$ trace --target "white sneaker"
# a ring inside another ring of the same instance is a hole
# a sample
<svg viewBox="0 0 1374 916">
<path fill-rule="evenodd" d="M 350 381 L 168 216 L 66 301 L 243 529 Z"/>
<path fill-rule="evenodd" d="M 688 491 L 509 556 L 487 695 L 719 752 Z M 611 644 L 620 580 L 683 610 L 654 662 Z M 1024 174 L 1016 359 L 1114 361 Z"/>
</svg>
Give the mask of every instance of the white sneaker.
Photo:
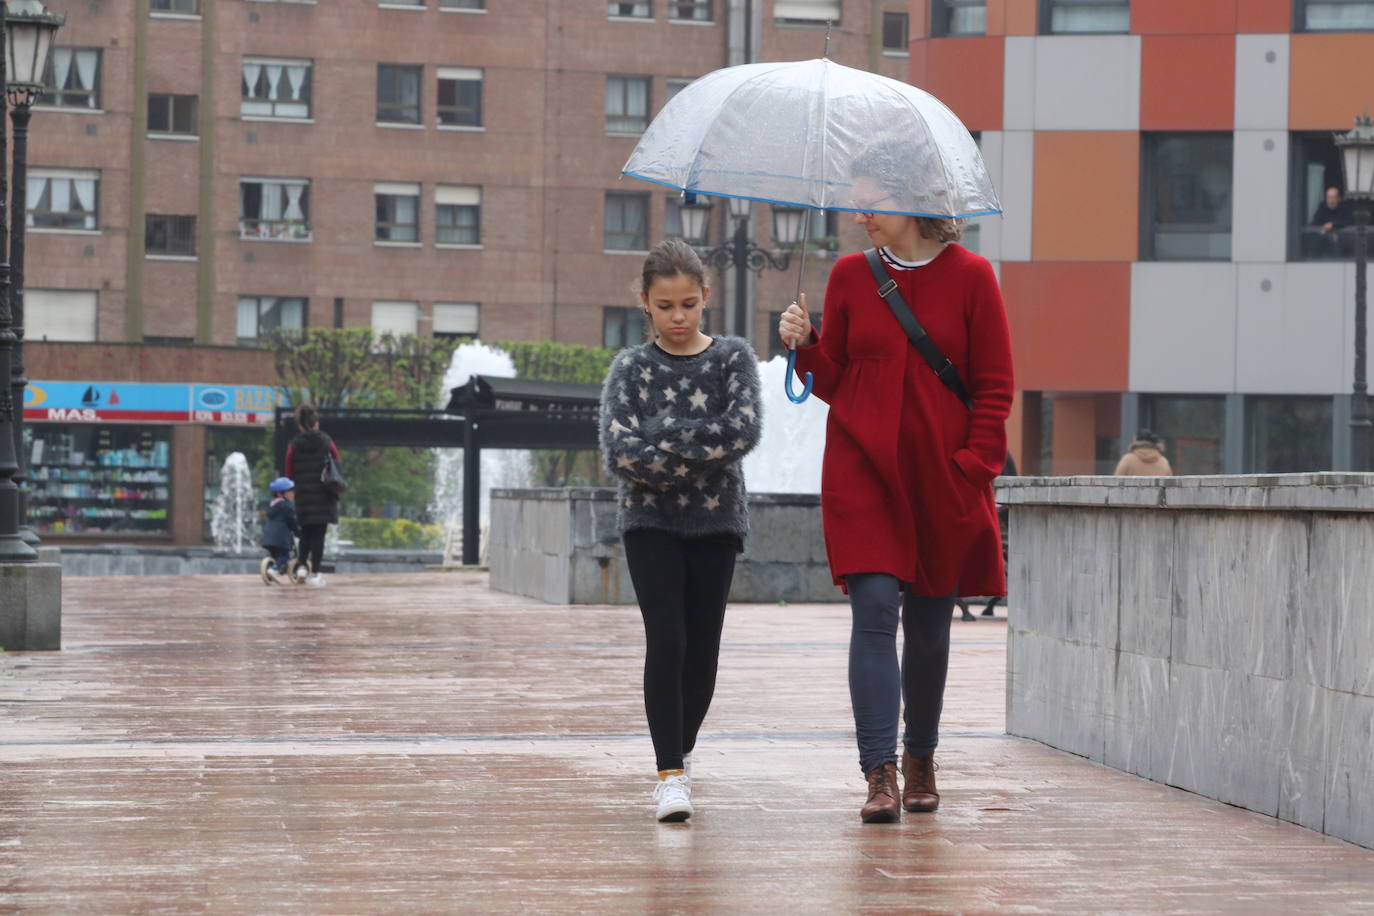
<svg viewBox="0 0 1374 916">
<path fill-rule="evenodd" d="M 267 572 L 267 576 L 274 584 L 289 584 L 289 581 L 286 576 L 272 567 L 268 567 Z"/>
<path fill-rule="evenodd" d="M 683 756 L 684 769 L 684 773 L 690 783 L 693 773 L 694 752 L 689 752 Z"/>
<path fill-rule="evenodd" d="M 314 587 L 322 587 L 326 584 L 322 574 L 317 573 L 309 576 L 306 580 L 306 585 Z"/>
<path fill-rule="evenodd" d="M 671 775 L 659 781 L 652 796 L 657 802 L 656 818 L 660 822 L 679 822 L 687 820 L 694 812 L 690 795 L 690 780 L 684 775 Z"/>
</svg>

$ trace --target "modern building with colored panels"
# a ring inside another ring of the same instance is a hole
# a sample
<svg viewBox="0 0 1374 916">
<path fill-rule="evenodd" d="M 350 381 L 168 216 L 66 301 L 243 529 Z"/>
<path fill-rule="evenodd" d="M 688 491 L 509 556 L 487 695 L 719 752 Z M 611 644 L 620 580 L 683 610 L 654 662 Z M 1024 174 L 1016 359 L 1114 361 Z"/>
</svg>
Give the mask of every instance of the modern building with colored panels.
<svg viewBox="0 0 1374 916">
<path fill-rule="evenodd" d="M 1332 132 L 1348 130 L 1362 110 L 1374 108 L 1374 2 L 1354 0 L 913 0 L 910 81 L 946 101 L 978 136 L 1004 205 L 1004 216 L 981 221 L 979 249 L 997 264 L 1014 333 L 1018 394 L 1010 428 L 1014 453 L 1023 472 L 1063 474 L 1109 473 L 1135 430 L 1147 426 L 1163 437 L 1178 473 L 1251 473 L 1348 468 L 1354 348 L 1354 273 L 1350 233 L 1324 233 L 1315 221 L 1328 187 L 1344 188 Z"/>
</svg>

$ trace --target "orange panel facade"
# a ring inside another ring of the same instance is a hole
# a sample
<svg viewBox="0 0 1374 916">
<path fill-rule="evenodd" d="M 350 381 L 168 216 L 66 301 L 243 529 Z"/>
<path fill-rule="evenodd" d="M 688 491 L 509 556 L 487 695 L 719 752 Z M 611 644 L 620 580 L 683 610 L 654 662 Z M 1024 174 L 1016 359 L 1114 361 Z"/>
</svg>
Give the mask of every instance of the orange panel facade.
<svg viewBox="0 0 1374 916">
<path fill-rule="evenodd" d="M 1374 97 L 1374 33 L 1353 34 L 1297 34 L 1292 36 L 1290 50 L 1289 125 L 1294 130 L 1350 129 L 1355 116 L 1369 108 Z"/>
<path fill-rule="evenodd" d="M 1038 30 L 1036 0 L 999 0 L 1004 7 L 1005 35 L 1036 35 Z"/>
<path fill-rule="evenodd" d="M 1237 2 L 1244 5 L 1251 0 L 1207 0 L 1203 3 L 1196 0 L 1148 0 L 1131 4 L 1131 32 L 1142 35 L 1173 34 L 1205 35 L 1210 34 L 1235 34 Z"/>
<path fill-rule="evenodd" d="M 1139 170 L 1140 136 L 1135 131 L 1039 131 L 1035 136 L 1032 257 L 1038 261 L 1133 261 L 1138 255 Z"/>
<path fill-rule="evenodd" d="M 1236 8 L 1236 32 L 1241 33 L 1278 34 L 1289 32 L 1292 26 L 1292 0 L 1238 0 Z"/>
<path fill-rule="evenodd" d="M 1002 262 L 1001 283 L 1009 315 L 1018 388 L 1027 391 L 1079 391 L 1112 392 L 1127 390 L 1128 376 L 1130 316 L 1130 263 L 1082 263 Z"/>
<path fill-rule="evenodd" d="M 1235 40 L 1233 35 L 1150 35 L 1141 38 L 1141 99 L 1140 126 L 1142 130 L 1230 130 L 1234 123 L 1235 87 Z"/>
<path fill-rule="evenodd" d="M 913 84 L 933 94 L 950 108 L 971 131 L 1001 129 L 1003 109 L 1004 40 L 999 37 L 963 37 L 913 42 L 910 59 L 910 79 Z"/>
</svg>

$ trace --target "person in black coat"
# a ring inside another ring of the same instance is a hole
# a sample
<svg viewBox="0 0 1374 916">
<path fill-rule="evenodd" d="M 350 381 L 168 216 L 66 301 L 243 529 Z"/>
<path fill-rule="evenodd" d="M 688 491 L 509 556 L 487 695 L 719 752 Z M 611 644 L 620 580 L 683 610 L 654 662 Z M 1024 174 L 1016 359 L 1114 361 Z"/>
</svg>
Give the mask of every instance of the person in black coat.
<svg viewBox="0 0 1374 916">
<path fill-rule="evenodd" d="M 296 508 L 301 528 L 301 556 L 311 572 L 306 584 L 318 587 L 325 585 L 321 570 L 326 531 L 329 524 L 339 522 L 338 497 L 321 483 L 321 474 L 328 454 L 341 464 L 338 448 L 329 436 L 319 429 L 319 416 L 316 407 L 307 403 L 297 407 L 296 420 L 300 431 L 288 445 L 285 461 L 286 475 L 296 481 Z"/>
<path fill-rule="evenodd" d="M 273 498 L 267 511 L 261 544 L 270 553 L 270 563 L 264 572 L 265 577 L 280 584 L 287 581 L 289 558 L 296 539 L 300 532 L 294 505 L 294 482 L 286 477 L 279 477 L 268 486 Z"/>
</svg>

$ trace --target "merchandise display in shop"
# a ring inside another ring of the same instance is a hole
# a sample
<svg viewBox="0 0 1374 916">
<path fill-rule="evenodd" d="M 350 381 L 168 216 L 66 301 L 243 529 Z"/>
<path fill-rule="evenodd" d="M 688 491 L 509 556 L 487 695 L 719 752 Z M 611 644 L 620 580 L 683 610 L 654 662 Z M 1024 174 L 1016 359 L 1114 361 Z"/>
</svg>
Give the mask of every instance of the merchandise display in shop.
<svg viewBox="0 0 1374 916">
<path fill-rule="evenodd" d="M 170 534 L 170 431 L 164 427 L 29 424 L 24 429 L 28 466 L 28 521 L 41 534 L 164 536 Z"/>
</svg>

